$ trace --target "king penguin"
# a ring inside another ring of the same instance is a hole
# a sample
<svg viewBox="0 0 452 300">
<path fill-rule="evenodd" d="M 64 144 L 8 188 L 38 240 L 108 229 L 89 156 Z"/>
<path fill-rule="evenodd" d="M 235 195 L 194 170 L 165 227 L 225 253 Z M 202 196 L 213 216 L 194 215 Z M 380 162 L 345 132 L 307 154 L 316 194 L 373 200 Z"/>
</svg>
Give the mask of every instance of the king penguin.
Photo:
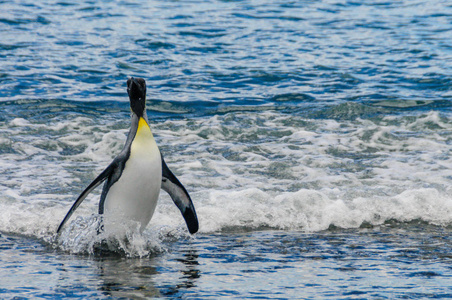
<svg viewBox="0 0 452 300">
<path fill-rule="evenodd" d="M 129 97 L 132 114 L 131 125 L 124 148 L 103 172 L 94 179 L 76 200 L 57 229 L 59 234 L 63 227 L 88 194 L 105 181 L 99 203 L 99 213 L 110 219 L 118 222 L 131 220 L 139 223 L 141 233 L 150 221 L 155 210 L 161 188 L 168 193 L 183 215 L 189 231 L 192 235 L 198 231 L 198 221 L 194 206 L 187 191 L 174 174 L 170 171 L 161 154 L 151 131 L 147 117 L 145 105 L 146 99 L 146 84 L 144 79 L 131 77 L 127 82 L 127 90 Z"/>
</svg>

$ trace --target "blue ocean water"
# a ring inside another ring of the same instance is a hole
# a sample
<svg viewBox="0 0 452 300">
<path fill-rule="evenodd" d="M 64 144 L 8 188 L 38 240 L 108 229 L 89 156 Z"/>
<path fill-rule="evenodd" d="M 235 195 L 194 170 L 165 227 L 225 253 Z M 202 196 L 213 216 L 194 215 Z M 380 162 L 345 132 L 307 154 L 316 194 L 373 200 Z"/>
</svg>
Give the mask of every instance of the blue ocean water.
<svg viewBox="0 0 452 300">
<path fill-rule="evenodd" d="M 452 4 L 447 1 L 195 1 L 0 1 L 0 299 L 118 298 L 265 299 L 452 299 L 452 157 Z M 130 123 L 126 81 L 131 76 L 146 78 L 148 89 L 147 111 L 154 135 L 168 164 L 189 191 L 199 216 L 200 232 L 193 236 L 188 235 L 182 217 L 168 196 L 162 193 L 154 216 L 144 233 L 130 232 L 127 241 L 115 240 L 109 252 L 96 249 L 95 221 L 100 188 L 85 200 L 61 236 L 56 238 L 56 228 L 79 193 L 99 174 L 122 149 Z"/>
</svg>

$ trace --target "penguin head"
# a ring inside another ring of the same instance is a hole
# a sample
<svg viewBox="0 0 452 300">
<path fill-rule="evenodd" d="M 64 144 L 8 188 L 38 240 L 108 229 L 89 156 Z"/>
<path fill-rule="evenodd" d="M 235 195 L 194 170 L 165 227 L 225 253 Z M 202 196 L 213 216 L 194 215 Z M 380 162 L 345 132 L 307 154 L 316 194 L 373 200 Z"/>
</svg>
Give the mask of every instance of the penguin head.
<svg viewBox="0 0 452 300">
<path fill-rule="evenodd" d="M 143 117 L 145 112 L 146 92 L 146 81 L 142 78 L 134 78 L 132 77 L 127 80 L 127 91 L 129 96 L 131 109 L 133 113 L 134 113 L 139 117 Z"/>
</svg>

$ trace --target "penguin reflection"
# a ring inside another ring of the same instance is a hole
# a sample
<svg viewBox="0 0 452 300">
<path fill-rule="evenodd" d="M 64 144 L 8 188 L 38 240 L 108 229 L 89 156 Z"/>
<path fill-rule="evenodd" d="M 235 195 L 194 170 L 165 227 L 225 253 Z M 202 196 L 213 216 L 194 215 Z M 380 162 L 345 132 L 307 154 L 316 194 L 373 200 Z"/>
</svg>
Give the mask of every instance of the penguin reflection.
<svg viewBox="0 0 452 300">
<path fill-rule="evenodd" d="M 194 251 L 188 251 L 178 258 L 173 259 L 165 257 L 154 256 L 148 259 L 129 259 L 118 257 L 101 257 L 98 261 L 99 278 L 102 283 L 100 289 L 108 295 L 114 298 L 141 299 L 146 299 L 160 297 L 176 297 L 181 296 L 190 289 L 196 288 L 196 282 L 201 276 L 201 272 L 198 268 L 198 254 Z M 171 270 L 172 266 L 171 261 L 176 261 L 180 263 L 176 265 L 176 269 Z M 165 275 L 158 271 L 162 266 L 165 271 Z M 169 265 L 161 265 L 168 261 Z M 165 281 L 161 281 L 162 277 Z"/>
</svg>

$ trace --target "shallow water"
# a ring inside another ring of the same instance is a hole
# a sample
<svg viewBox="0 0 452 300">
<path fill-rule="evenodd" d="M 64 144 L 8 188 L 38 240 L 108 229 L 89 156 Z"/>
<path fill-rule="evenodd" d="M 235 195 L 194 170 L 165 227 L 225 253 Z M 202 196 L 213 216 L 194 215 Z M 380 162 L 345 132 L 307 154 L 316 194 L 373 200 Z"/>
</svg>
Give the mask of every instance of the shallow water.
<svg viewBox="0 0 452 300">
<path fill-rule="evenodd" d="M 4 295 L 25 295 L 31 298 L 110 298 L 142 298 L 153 297 L 216 298 L 220 297 L 241 298 L 341 298 L 379 299 L 410 298 L 450 298 L 451 267 L 450 262 L 450 229 L 440 229 L 421 222 L 413 222 L 409 224 L 391 224 L 351 230 L 332 230 L 314 233 L 295 231 L 275 231 L 225 232 L 200 235 L 194 239 L 179 239 L 166 243 L 167 251 L 144 258 L 126 258 L 122 256 L 85 256 L 71 255 L 43 246 L 40 242 L 20 237 L 2 236 L 3 261 L 2 268 L 9 271 L 2 281 L 7 288 L 1 290 Z"/>
<path fill-rule="evenodd" d="M 450 146 L 452 139 L 452 49 L 450 42 L 452 7 L 447 1 L 326 1 L 318 2 L 232 1 L 164 1 L 138 2 L 114 1 L 72 3 L 45 1 L 37 3 L 0 1 L 0 171 L 2 175 L 0 185 L 0 298 L 219 298 L 395 299 L 451 298 L 452 164 Z M 123 147 L 130 120 L 125 83 L 129 76 L 145 77 L 148 88 L 148 114 L 154 135 L 167 162 L 191 194 L 200 220 L 200 232 L 190 237 L 177 208 L 163 192 L 153 219 L 142 235 L 132 229 L 125 240 L 112 236 L 106 249 L 95 229 L 100 188 L 85 200 L 58 239 L 54 231 L 79 193 L 102 171 Z"/>
</svg>

